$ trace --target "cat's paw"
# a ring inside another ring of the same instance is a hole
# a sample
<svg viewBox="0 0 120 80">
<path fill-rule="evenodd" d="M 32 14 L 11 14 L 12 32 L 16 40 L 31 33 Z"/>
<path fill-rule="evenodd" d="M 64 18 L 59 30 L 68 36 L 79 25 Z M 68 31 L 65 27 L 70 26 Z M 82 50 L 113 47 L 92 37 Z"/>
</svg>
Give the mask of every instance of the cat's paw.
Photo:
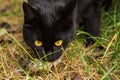
<svg viewBox="0 0 120 80">
<path fill-rule="evenodd" d="M 90 38 L 91 39 L 86 39 L 85 46 L 86 47 L 88 47 L 94 44 L 96 42 L 94 40 Z"/>
</svg>

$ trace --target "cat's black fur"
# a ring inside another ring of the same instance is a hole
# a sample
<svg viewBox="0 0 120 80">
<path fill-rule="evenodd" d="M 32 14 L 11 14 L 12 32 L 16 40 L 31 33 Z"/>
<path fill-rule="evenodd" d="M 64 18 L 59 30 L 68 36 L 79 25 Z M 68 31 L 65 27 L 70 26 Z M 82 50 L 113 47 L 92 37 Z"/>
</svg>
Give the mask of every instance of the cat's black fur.
<svg viewBox="0 0 120 80">
<path fill-rule="evenodd" d="M 110 1 L 112 0 L 29 0 L 28 3 L 23 3 L 24 18 L 23 35 L 24 39 L 29 46 L 33 49 L 37 56 L 38 53 L 40 57 L 44 57 L 46 53 L 48 56 L 42 60 L 53 61 L 57 59 L 61 56 L 62 52 L 61 47 L 58 47 L 54 45 L 54 42 L 58 40 L 63 40 L 63 45 L 62 43 L 63 48 L 66 48 L 69 42 L 74 38 L 77 27 L 77 22 L 78 24 L 81 20 L 84 27 L 84 30 L 92 35 L 96 37 L 99 37 L 100 35 L 100 17 L 101 7 L 107 5 L 106 7 L 108 7 L 108 3 L 112 2 Z M 34 42 L 35 40 L 39 40 L 43 42 L 43 46 L 41 47 L 39 47 L 35 46 Z M 90 39 L 86 39 L 88 44 L 93 43 L 94 41 L 93 39 L 89 38 Z M 54 52 L 53 53 L 53 54 L 50 53 Z"/>
</svg>

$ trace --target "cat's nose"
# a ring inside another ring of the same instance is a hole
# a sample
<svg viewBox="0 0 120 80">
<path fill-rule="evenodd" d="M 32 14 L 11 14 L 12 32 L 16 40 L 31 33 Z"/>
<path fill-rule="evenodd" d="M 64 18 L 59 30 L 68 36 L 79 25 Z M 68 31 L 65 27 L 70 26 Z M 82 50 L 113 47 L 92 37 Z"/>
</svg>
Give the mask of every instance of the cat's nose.
<svg viewBox="0 0 120 80">
<path fill-rule="evenodd" d="M 44 49 L 45 52 L 48 53 L 53 52 L 53 50 L 54 52 L 53 47 L 49 46 L 45 46 Z"/>
</svg>

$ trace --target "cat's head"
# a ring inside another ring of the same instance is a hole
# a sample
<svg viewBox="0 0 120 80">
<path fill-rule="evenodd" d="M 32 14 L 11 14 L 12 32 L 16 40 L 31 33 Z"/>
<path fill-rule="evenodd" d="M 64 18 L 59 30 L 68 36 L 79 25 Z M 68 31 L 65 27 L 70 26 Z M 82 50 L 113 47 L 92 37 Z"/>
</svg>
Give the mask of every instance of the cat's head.
<svg viewBox="0 0 120 80">
<path fill-rule="evenodd" d="M 75 4 L 74 0 L 71 1 L 66 4 L 61 5 L 61 3 L 54 4 L 50 5 L 47 5 L 47 7 L 45 7 L 46 5 L 41 6 L 37 3 L 33 5 L 24 2 L 23 5 L 24 17 L 23 34 L 24 39 L 27 44 L 34 50 L 35 54 L 39 56 L 45 60 L 50 61 L 54 61 L 59 58 L 62 54 L 62 50 L 61 47 L 66 48 L 69 42 L 73 39 L 75 33 L 74 22 L 73 24 L 72 13 L 74 9 L 75 5 Z"/>
</svg>

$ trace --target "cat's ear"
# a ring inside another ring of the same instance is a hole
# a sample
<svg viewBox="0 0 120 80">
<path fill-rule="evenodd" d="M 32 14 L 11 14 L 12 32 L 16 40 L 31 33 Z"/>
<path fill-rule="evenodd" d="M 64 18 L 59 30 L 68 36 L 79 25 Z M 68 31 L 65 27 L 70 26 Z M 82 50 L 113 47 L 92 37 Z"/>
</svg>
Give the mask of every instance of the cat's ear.
<svg viewBox="0 0 120 80">
<path fill-rule="evenodd" d="M 58 10 L 62 18 L 65 18 L 72 14 L 72 12 L 73 12 L 77 2 L 77 0 L 70 0 L 65 6 Z"/>
<path fill-rule="evenodd" d="M 36 16 L 37 10 L 29 4 L 25 2 L 23 2 L 23 6 L 24 18 L 26 20 L 30 20 L 34 18 Z"/>
</svg>

